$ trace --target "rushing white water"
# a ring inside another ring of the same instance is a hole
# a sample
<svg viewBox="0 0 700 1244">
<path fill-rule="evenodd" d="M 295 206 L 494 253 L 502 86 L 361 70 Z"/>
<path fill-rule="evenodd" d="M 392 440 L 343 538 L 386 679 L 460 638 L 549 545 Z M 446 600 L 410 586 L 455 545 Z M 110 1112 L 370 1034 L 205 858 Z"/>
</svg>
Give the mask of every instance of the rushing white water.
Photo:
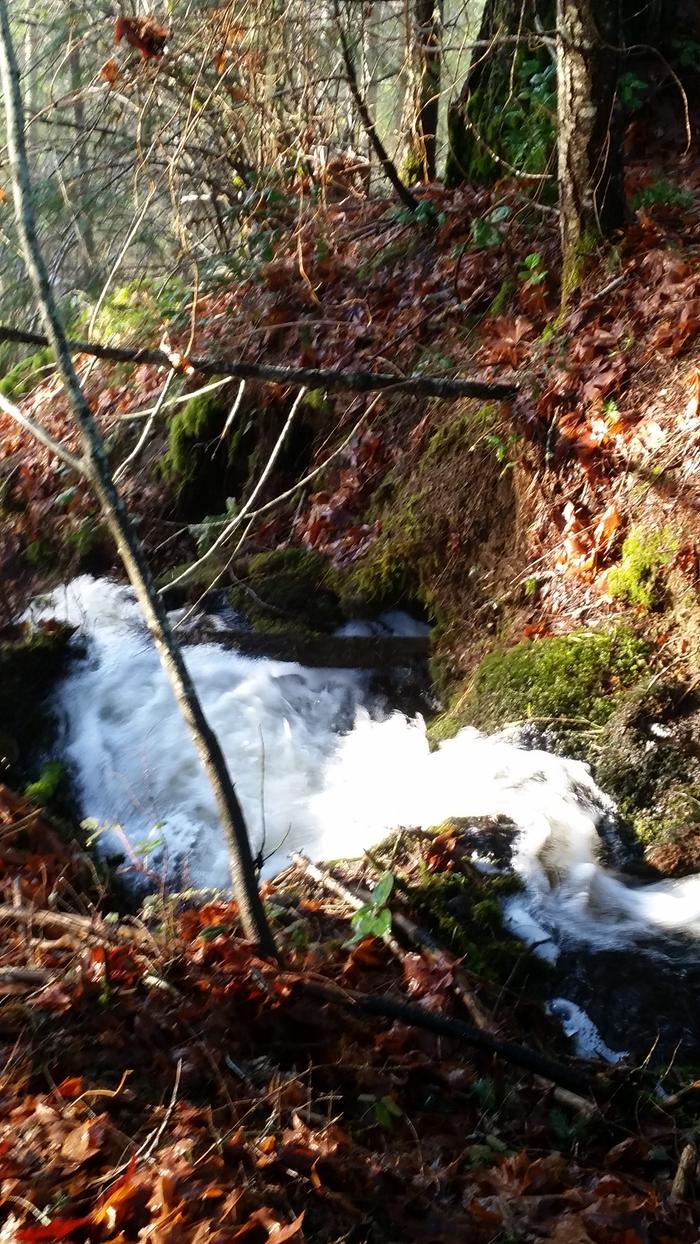
<svg viewBox="0 0 700 1244">
<path fill-rule="evenodd" d="M 243 657 L 212 644 L 187 646 L 186 660 L 228 760 L 256 850 L 264 843 L 267 876 L 284 866 L 291 850 L 302 848 L 317 860 L 357 854 L 397 826 L 431 827 L 451 816 L 508 816 L 518 827 L 514 863 L 527 885 L 523 895 L 509 904 L 508 917 L 515 931 L 553 957 L 560 942 L 570 940 L 596 946 L 622 946 L 653 935 L 675 933 L 700 937 L 700 876 L 640 886 L 625 881 L 600 867 L 598 825 L 615 811 L 611 802 L 595 785 L 585 764 L 519 746 L 505 735 L 489 737 L 467 728 L 431 754 L 422 720 L 387 714 L 368 703 L 368 679 L 355 672 L 310 670 L 293 664 Z M 63 752 L 76 777 L 85 816 L 120 830 L 107 834 L 102 846 L 123 851 L 123 837 L 134 847 L 157 832 L 166 844 L 162 866 L 177 870 L 180 880 L 202 887 L 227 885 L 227 861 L 211 794 L 128 588 L 83 576 L 41 603 L 39 616 L 62 617 L 79 627 L 88 640 L 88 656 L 75 664 L 58 695 L 64 724 Z"/>
</svg>

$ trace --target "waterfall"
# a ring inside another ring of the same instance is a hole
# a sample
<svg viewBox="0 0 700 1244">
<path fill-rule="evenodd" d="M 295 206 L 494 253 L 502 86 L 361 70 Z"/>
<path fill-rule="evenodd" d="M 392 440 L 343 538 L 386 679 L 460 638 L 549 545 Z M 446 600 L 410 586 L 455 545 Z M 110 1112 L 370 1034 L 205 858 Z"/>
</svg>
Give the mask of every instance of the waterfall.
<svg viewBox="0 0 700 1244">
<path fill-rule="evenodd" d="M 242 656 L 211 643 L 184 645 L 185 658 L 210 721 L 222 744 L 247 820 L 254 850 L 262 852 L 266 877 L 283 868 L 291 851 L 300 848 L 318 860 L 358 854 L 397 827 L 432 827 L 450 817 L 509 817 L 517 827 L 513 864 L 525 883 L 523 893 L 509 902 L 506 915 L 512 929 L 552 959 L 566 943 L 597 948 L 627 947 L 649 937 L 700 936 L 700 876 L 642 885 L 606 870 L 601 864 L 599 826 L 615 817 L 614 804 L 595 784 L 586 764 L 522 746 L 507 732 L 488 737 L 469 727 L 431 753 L 422 719 L 404 717 L 371 692 L 368 674 L 350 671 L 306 669 L 298 665 Z M 151 870 L 168 870 L 182 885 L 226 887 L 229 871 L 214 802 L 129 588 L 84 576 L 36 603 L 33 616 L 62 618 L 78 628 L 86 643 L 86 655 L 76 658 L 56 697 L 62 727 L 60 750 L 73 774 L 83 814 L 100 828 L 99 850 L 110 853 L 156 845 L 146 857 Z M 386 627 L 407 625 L 395 616 L 385 620 Z"/>
</svg>

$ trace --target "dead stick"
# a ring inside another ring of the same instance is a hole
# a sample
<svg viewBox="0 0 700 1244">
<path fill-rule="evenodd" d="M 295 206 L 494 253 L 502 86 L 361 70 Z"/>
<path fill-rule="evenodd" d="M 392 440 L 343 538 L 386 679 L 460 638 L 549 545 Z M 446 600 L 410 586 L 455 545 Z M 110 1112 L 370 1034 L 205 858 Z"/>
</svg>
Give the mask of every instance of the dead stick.
<svg viewBox="0 0 700 1244">
<path fill-rule="evenodd" d="M 453 967 L 452 989 L 455 995 L 468 1012 L 475 1025 L 483 1031 L 496 1032 L 496 1025 L 493 1018 L 475 995 L 465 973 L 455 960 Z M 434 956 L 450 954 L 430 933 L 420 927 L 409 917 L 402 913 L 392 913 L 395 923 L 410 943 L 420 951 Z M 365 854 L 370 863 L 378 872 L 382 870 L 370 852 L 366 850 Z"/>
<path fill-rule="evenodd" d="M 331 369 L 295 368 L 209 358 L 188 358 L 187 362 L 195 371 L 205 375 L 222 376 L 304 386 L 313 389 L 341 390 L 367 393 L 383 390 L 395 390 L 446 399 L 466 396 L 488 400 L 509 400 L 516 396 L 519 387 L 514 384 L 503 384 L 415 375 L 404 376 L 361 371 L 354 372 Z M 168 355 L 161 350 L 125 348 L 68 339 L 66 343 L 70 353 L 84 354 L 114 362 L 168 366 Z M 0 340 L 43 347 L 49 343 L 43 335 L 0 325 Z"/>
<path fill-rule="evenodd" d="M 461 1041 L 476 1048 L 488 1051 L 513 1064 L 577 1093 L 594 1094 L 595 1090 L 604 1091 L 605 1083 L 598 1077 L 556 1062 L 525 1046 L 499 1038 L 456 1019 L 432 1012 L 423 1007 L 383 995 L 370 995 L 342 989 L 334 984 L 294 978 L 292 983 L 299 984 L 310 994 L 365 1013 L 382 1017 Z"/>
<path fill-rule="evenodd" d="M 327 890 L 339 896 L 354 910 L 358 910 L 371 902 L 371 896 L 368 891 L 363 894 L 351 890 L 336 878 L 330 870 L 315 865 L 302 853 L 293 853 L 292 858 L 297 865 Z M 453 991 L 468 1012 L 476 1027 L 484 1031 L 494 1032 L 493 1021 L 471 990 L 464 974 L 456 962 L 453 967 Z M 447 953 L 434 938 L 403 913 L 391 910 L 393 926 L 421 953 L 432 956 Z M 396 957 L 403 960 L 403 951 L 391 933 L 386 933 L 382 939 Z"/>
<path fill-rule="evenodd" d="M 676 1201 L 682 1201 L 688 1199 L 692 1190 L 698 1155 L 696 1145 L 690 1141 L 683 1149 L 673 1181 L 671 1193 L 671 1198 Z"/>
<path fill-rule="evenodd" d="M 132 941 L 148 944 L 151 949 L 159 949 L 157 939 L 148 930 L 126 925 L 105 925 L 102 921 L 70 913 L 55 912 L 43 909 L 34 909 L 3 904 L 0 908 L 0 924 L 6 922 L 19 923 L 25 926 L 35 926 L 43 930 L 56 929 L 61 935 L 66 933 L 81 937 L 91 937 L 108 942 L 117 942 Z"/>
<path fill-rule="evenodd" d="M 6 966 L 0 968 L 0 984 L 24 984 L 33 986 L 46 984 L 52 978 L 52 974 L 44 969 Z"/>
</svg>

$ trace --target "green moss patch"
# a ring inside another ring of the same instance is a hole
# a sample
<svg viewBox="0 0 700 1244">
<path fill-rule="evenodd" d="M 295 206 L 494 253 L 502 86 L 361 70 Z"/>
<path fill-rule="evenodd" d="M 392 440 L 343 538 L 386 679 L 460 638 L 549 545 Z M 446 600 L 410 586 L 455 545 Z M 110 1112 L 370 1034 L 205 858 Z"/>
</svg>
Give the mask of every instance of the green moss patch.
<svg viewBox="0 0 700 1244">
<path fill-rule="evenodd" d="M 268 630 L 275 629 L 314 632 L 331 632 L 343 621 L 343 615 L 337 592 L 337 575 L 327 560 L 312 550 L 280 549 L 258 554 L 250 559 L 244 580 L 230 592 L 231 605 L 246 616 L 256 629 Z"/>
<path fill-rule="evenodd" d="M 678 542 L 667 528 L 654 532 L 648 532 L 638 526 L 628 535 L 623 544 L 620 564 L 611 570 L 608 577 L 608 588 L 611 595 L 648 611 L 661 606 L 664 598 L 663 570 L 669 563 L 678 546 Z"/>
<path fill-rule="evenodd" d="M 162 472 L 166 478 L 176 477 L 181 481 L 193 480 L 199 466 L 201 443 L 221 430 L 221 421 L 227 411 L 218 393 L 210 393 L 192 397 L 170 421 L 168 436 L 168 451 L 162 462 Z"/>
<path fill-rule="evenodd" d="M 624 690 L 637 682 L 648 665 L 654 647 L 625 625 L 607 631 L 591 632 L 579 631 L 566 636 L 522 642 L 511 648 L 492 651 L 480 664 L 467 692 L 431 725 L 431 738 L 437 742 L 452 736 L 463 726 L 469 724 L 488 732 L 510 723 L 534 719 L 543 724 L 554 722 L 570 727 L 600 726 L 608 720 Z"/>
<path fill-rule="evenodd" d="M 16 400 L 30 392 L 35 385 L 41 378 L 44 369 L 50 367 L 54 360 L 53 352 L 50 348 L 46 347 L 24 359 L 7 372 L 0 381 L 0 393 L 11 400 Z"/>
<path fill-rule="evenodd" d="M 644 687 L 633 689 L 622 698 L 603 731 L 596 739 L 590 758 L 596 780 L 615 799 L 624 822 L 629 842 L 645 849 L 677 839 L 687 826 L 700 824 L 700 758 L 697 747 L 699 713 L 696 694 L 681 684 L 656 683 L 648 692 Z M 662 730 L 649 728 L 661 724 Z"/>
<path fill-rule="evenodd" d="M 190 296 L 185 284 L 178 278 L 173 276 L 165 281 L 144 277 L 132 281 L 110 293 L 102 303 L 95 319 L 94 334 L 98 340 L 126 343 L 131 342 L 142 346 L 151 344 L 154 338 L 161 333 L 164 323 L 177 324 L 178 318 L 184 322 Z M 92 310 L 88 309 L 74 320 L 70 327 L 70 335 L 78 336 L 86 329 L 92 318 Z"/>
<path fill-rule="evenodd" d="M 499 541 L 513 506 L 507 463 L 502 450 L 505 443 L 502 416 L 495 406 L 469 403 L 445 413 L 436 411 L 432 433 L 416 453 L 407 455 L 402 468 L 389 474 L 378 492 L 372 514 L 379 532 L 366 553 L 341 575 L 340 590 L 342 606 L 350 616 L 395 607 L 421 612 L 446 632 L 465 613 L 466 595 L 473 596 L 479 579 L 477 566 L 470 568 L 468 558 L 481 559 L 490 541 Z M 470 572 L 465 580 L 465 561 Z"/>
</svg>

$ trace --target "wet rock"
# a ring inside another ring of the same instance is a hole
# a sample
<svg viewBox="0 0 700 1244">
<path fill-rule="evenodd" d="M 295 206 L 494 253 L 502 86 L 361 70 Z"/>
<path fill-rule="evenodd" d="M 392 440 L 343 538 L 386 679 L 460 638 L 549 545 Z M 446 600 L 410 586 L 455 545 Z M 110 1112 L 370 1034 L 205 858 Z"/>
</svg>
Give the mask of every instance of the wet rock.
<svg viewBox="0 0 700 1244">
<path fill-rule="evenodd" d="M 685 877 L 700 872 L 700 825 L 693 824 L 679 827 L 676 839 L 648 850 L 646 856 L 648 863 L 661 874 L 668 877 Z"/>
<path fill-rule="evenodd" d="M 700 956 L 696 943 L 667 939 L 655 946 L 650 939 L 649 946 L 636 949 L 594 951 L 578 948 L 563 952 L 554 968 L 557 993 L 581 1007 L 596 1025 L 605 1041 L 612 1049 L 628 1051 L 632 1060 L 641 1061 L 648 1057 L 652 1065 L 664 1065 L 672 1056 L 681 1061 L 695 1061 L 700 1055 L 700 1034 L 697 1023 L 697 999 L 700 986 Z"/>
</svg>

